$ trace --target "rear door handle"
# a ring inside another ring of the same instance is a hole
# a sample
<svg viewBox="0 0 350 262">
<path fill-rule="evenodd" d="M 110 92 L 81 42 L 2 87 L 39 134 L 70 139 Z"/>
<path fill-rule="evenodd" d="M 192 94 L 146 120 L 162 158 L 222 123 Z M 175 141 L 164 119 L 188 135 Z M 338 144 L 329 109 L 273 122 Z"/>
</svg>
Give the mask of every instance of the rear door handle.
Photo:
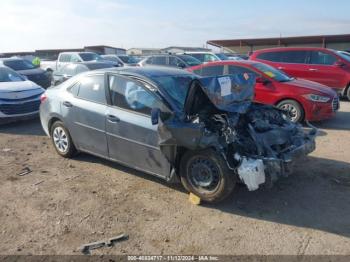
<svg viewBox="0 0 350 262">
<path fill-rule="evenodd" d="M 120 121 L 121 120 L 117 117 L 113 115 L 109 114 L 107 116 L 107 120 L 112 123 L 116 123 Z"/>
<path fill-rule="evenodd" d="M 73 106 L 72 103 L 68 102 L 69 101 L 64 101 L 63 104 L 65 107 L 72 107 Z"/>
<path fill-rule="evenodd" d="M 279 70 L 284 70 L 286 68 L 279 66 L 281 67 L 278 67 Z"/>
<path fill-rule="evenodd" d="M 309 71 L 318 71 L 318 69 L 313 68 L 309 68 Z"/>
</svg>

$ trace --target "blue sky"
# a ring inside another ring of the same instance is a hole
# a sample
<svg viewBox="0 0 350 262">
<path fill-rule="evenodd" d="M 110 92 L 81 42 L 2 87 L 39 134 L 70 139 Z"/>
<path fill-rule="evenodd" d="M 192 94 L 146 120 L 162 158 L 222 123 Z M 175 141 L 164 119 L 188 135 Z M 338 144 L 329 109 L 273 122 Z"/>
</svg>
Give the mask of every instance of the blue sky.
<svg viewBox="0 0 350 262">
<path fill-rule="evenodd" d="M 36 0 L 0 0 L 0 37 L 0 52 L 15 51 L 21 51 L 50 48 L 76 48 L 88 45 L 96 45 L 103 44 L 126 48 L 137 47 L 164 47 L 172 45 L 195 46 L 204 46 L 207 40 L 262 37 L 294 36 L 301 35 L 332 34 L 350 33 L 350 0 L 297 0 L 287 1 L 267 0 L 263 1 L 253 0 L 172 0 L 62 0 L 58 1 Z"/>
</svg>

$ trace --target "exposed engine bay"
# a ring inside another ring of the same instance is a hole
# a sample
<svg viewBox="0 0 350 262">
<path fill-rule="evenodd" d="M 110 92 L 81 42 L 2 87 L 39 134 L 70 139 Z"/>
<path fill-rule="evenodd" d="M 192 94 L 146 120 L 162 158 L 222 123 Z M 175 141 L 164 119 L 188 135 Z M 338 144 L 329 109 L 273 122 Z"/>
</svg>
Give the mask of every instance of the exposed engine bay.
<svg viewBox="0 0 350 262">
<path fill-rule="evenodd" d="M 198 83 L 190 89 L 185 106 L 185 114 L 182 119 L 172 118 L 159 125 L 159 131 L 161 138 L 160 147 L 170 160 L 175 157 L 166 148 L 172 144 L 194 150 L 206 148 L 213 148 L 222 155 L 230 168 L 250 190 L 258 190 L 260 183 L 270 186 L 281 176 L 287 176 L 291 171 L 292 163 L 298 158 L 306 155 L 315 150 L 315 138 L 317 131 L 314 127 L 307 134 L 300 125 L 293 123 L 285 116 L 284 112 L 274 107 L 251 102 L 253 91 L 248 89 L 253 89 L 250 76 L 245 79 L 230 78 L 231 90 L 237 90 L 236 94 L 231 92 L 231 99 L 226 96 L 222 99 L 220 81 L 215 82 L 213 80 L 203 88 L 203 84 Z M 234 83 L 241 89 L 233 89 Z"/>
</svg>

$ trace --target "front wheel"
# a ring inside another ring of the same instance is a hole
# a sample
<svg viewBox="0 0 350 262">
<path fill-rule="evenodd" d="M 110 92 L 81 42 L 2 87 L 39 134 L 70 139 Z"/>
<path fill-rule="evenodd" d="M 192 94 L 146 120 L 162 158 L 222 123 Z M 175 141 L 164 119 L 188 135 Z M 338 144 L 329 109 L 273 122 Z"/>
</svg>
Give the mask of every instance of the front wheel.
<svg viewBox="0 0 350 262">
<path fill-rule="evenodd" d="M 186 189 L 199 197 L 204 201 L 214 203 L 223 200 L 231 194 L 236 184 L 236 177 L 232 170 L 229 169 L 226 162 L 220 154 L 210 149 L 195 151 L 187 151 L 181 160 L 180 167 L 181 182 Z"/>
<path fill-rule="evenodd" d="M 291 121 L 295 123 L 303 121 L 304 117 L 304 112 L 301 105 L 296 101 L 294 100 L 284 100 L 277 104 L 277 107 L 282 110 L 285 111 L 288 117 Z"/>
<path fill-rule="evenodd" d="M 68 130 L 66 129 L 61 121 L 57 121 L 52 125 L 51 130 L 51 139 L 54 146 L 58 154 L 66 158 L 69 158 L 73 156 L 76 151 L 76 149 L 74 145 Z"/>
</svg>

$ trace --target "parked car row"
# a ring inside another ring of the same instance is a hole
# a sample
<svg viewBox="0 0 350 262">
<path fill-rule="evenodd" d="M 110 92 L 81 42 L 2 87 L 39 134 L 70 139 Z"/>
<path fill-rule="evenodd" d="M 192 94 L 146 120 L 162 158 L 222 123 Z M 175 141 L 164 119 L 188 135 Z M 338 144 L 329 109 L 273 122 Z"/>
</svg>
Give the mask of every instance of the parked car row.
<svg viewBox="0 0 350 262">
<path fill-rule="evenodd" d="M 272 105 L 286 111 L 290 119 L 295 122 L 310 121 L 319 121 L 333 117 L 339 108 L 339 99 L 336 93 L 350 97 L 350 56 L 345 52 L 330 50 L 322 48 L 273 48 L 275 49 L 258 50 L 251 54 L 249 62 L 238 57 L 234 60 L 223 54 L 216 54 L 209 52 L 188 52 L 184 54 L 162 54 L 149 56 L 138 62 L 134 57 L 123 55 L 107 55 L 101 56 L 91 52 L 68 52 L 60 53 L 56 62 L 43 62 L 42 67 L 48 71 L 52 70 L 52 74 L 34 66 L 28 61 L 17 58 L 4 59 L 0 60 L 0 64 L 11 68 L 43 87 L 60 84 L 74 76 L 83 72 L 105 68 L 124 66 L 139 66 L 143 67 L 154 66 L 164 66 L 185 69 L 203 77 L 213 76 L 228 75 L 239 73 L 250 73 L 256 75 L 255 96 L 256 102 Z"/>
</svg>

